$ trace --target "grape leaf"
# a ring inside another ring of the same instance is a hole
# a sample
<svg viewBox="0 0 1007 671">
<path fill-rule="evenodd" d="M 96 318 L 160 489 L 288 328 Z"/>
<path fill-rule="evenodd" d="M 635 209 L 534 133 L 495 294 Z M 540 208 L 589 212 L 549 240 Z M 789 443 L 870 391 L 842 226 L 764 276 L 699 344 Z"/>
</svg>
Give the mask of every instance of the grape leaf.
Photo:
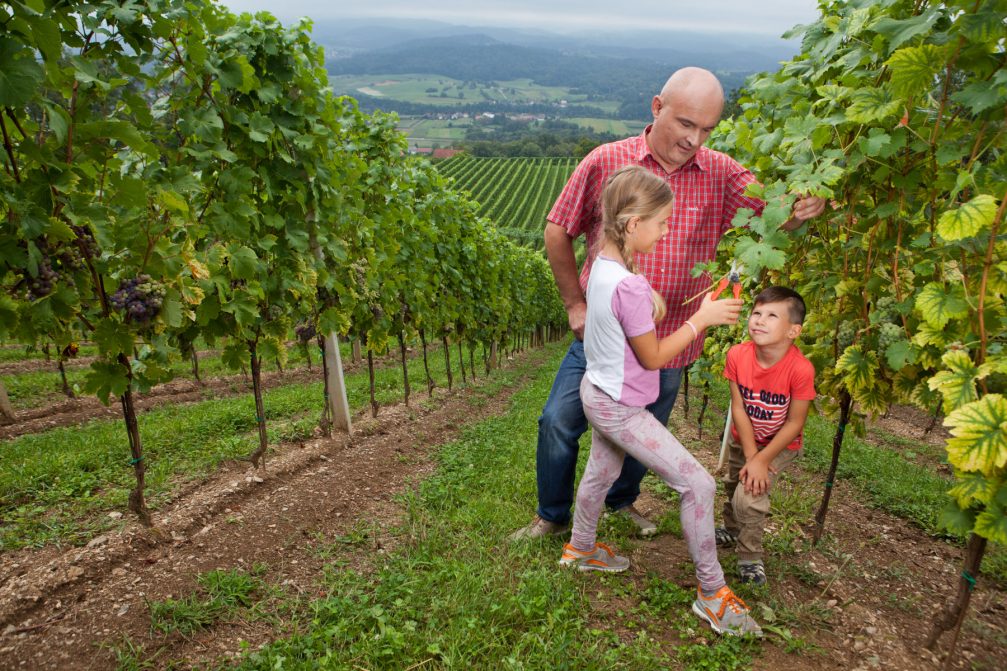
<svg viewBox="0 0 1007 671">
<path fill-rule="evenodd" d="M 952 210 L 945 211 L 940 217 L 937 229 L 938 234 L 944 239 L 951 242 L 975 236 L 982 230 L 991 226 L 996 215 L 997 207 L 996 199 L 992 196 L 987 194 L 981 194 L 957 208 Z"/>
<path fill-rule="evenodd" d="M 969 305 L 964 296 L 961 286 L 957 285 L 950 290 L 941 283 L 935 282 L 926 285 L 917 297 L 915 306 L 917 310 L 927 323 L 940 330 L 952 319 L 967 317 Z"/>
<path fill-rule="evenodd" d="M 989 476 L 997 469 L 1007 464 L 1007 400 L 1001 394 L 988 394 L 980 399 L 963 406 L 948 415 L 943 424 L 949 428 L 952 436 L 947 442 L 947 450 L 950 463 L 961 471 L 979 471 Z"/>
</svg>

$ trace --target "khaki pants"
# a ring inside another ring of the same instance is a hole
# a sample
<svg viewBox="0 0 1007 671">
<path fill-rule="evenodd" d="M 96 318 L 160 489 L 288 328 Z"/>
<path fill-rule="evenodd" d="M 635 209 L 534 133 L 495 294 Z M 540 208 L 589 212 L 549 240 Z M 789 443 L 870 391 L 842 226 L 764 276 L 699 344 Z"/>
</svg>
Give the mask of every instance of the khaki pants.
<svg viewBox="0 0 1007 671">
<path fill-rule="evenodd" d="M 761 560 L 763 555 L 762 540 L 764 528 L 764 521 L 770 509 L 769 493 L 757 496 L 745 491 L 744 486 L 739 483 L 738 476 L 745 463 L 744 453 L 740 444 L 731 439 L 729 443 L 730 455 L 728 472 L 723 479 L 726 495 L 723 511 L 724 526 L 737 537 L 737 558 L 742 561 Z M 785 449 L 771 462 L 778 474 L 769 473 L 770 491 L 775 485 L 779 473 L 789 466 L 800 454 L 800 450 Z"/>
</svg>

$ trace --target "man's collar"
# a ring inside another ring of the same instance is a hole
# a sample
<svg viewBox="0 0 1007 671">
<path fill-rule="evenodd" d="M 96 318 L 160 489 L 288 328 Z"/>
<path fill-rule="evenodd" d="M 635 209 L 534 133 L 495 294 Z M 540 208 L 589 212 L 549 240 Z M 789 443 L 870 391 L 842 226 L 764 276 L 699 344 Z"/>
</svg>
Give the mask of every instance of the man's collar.
<svg viewBox="0 0 1007 671">
<path fill-rule="evenodd" d="M 705 146 L 701 146 L 697 152 L 677 170 L 683 170 L 691 168 L 693 166 L 701 171 L 706 172 L 708 169 L 706 154 L 708 150 Z M 642 163 L 644 159 L 648 156 L 660 165 L 660 164 L 651 152 L 650 147 L 647 141 L 647 136 L 651 130 L 653 124 L 648 124 L 639 137 L 640 143 L 636 158 L 637 162 Z"/>
</svg>

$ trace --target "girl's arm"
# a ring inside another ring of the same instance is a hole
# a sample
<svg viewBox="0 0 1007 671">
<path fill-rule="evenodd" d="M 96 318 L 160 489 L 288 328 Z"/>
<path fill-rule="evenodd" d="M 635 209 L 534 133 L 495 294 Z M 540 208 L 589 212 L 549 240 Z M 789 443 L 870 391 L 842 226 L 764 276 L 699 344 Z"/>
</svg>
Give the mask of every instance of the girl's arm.
<svg viewBox="0 0 1007 671">
<path fill-rule="evenodd" d="M 631 347 L 643 367 L 649 370 L 658 370 L 687 348 L 689 344 L 698 337 L 699 332 L 710 326 L 737 323 L 744 302 L 739 299 L 712 300 L 711 294 L 706 294 L 699 309 L 688 321 L 695 327 L 695 331 L 686 323 L 673 333 L 659 341 L 656 336 L 656 330 L 628 339 Z"/>
</svg>

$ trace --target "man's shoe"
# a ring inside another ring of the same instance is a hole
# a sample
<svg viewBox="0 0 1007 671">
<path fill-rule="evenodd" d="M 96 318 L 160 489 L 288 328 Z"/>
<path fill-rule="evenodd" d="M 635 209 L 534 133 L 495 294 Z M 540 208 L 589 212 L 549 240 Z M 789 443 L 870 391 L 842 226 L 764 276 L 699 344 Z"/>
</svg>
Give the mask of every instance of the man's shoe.
<svg viewBox="0 0 1007 671">
<path fill-rule="evenodd" d="M 563 535 L 570 531 L 570 524 L 560 524 L 546 520 L 536 515 L 531 523 L 526 526 L 521 528 L 514 532 L 508 537 L 510 541 L 515 541 Z"/>
<path fill-rule="evenodd" d="M 714 596 L 707 598 L 703 596 L 701 589 L 697 589 L 697 597 L 692 606 L 693 612 L 710 624 L 717 633 L 737 636 L 750 635 L 762 637 L 763 633 L 761 628 L 749 614 L 749 610 L 745 603 L 733 593 L 729 587 L 725 585 Z"/>
<path fill-rule="evenodd" d="M 763 586 L 767 584 L 767 579 L 763 562 L 760 560 L 752 561 L 739 561 L 738 566 L 740 582 L 751 584 L 758 586 Z"/>
<path fill-rule="evenodd" d="M 627 558 L 618 555 L 608 546 L 602 543 L 596 543 L 593 551 L 589 553 L 582 552 L 574 548 L 571 544 L 566 543 L 559 564 L 563 566 L 571 566 L 583 571 L 593 570 L 611 572 L 618 572 L 625 571 L 631 564 Z"/>
<path fill-rule="evenodd" d="M 737 535 L 733 532 L 725 527 L 716 527 L 715 532 L 716 546 L 720 548 L 727 548 L 734 547 L 737 542 Z"/>
<path fill-rule="evenodd" d="M 623 515 L 629 518 L 636 526 L 638 535 L 645 538 L 653 536 L 657 534 L 657 527 L 652 521 L 645 517 L 636 509 L 634 504 L 617 510 L 616 509 L 615 514 Z"/>
</svg>

